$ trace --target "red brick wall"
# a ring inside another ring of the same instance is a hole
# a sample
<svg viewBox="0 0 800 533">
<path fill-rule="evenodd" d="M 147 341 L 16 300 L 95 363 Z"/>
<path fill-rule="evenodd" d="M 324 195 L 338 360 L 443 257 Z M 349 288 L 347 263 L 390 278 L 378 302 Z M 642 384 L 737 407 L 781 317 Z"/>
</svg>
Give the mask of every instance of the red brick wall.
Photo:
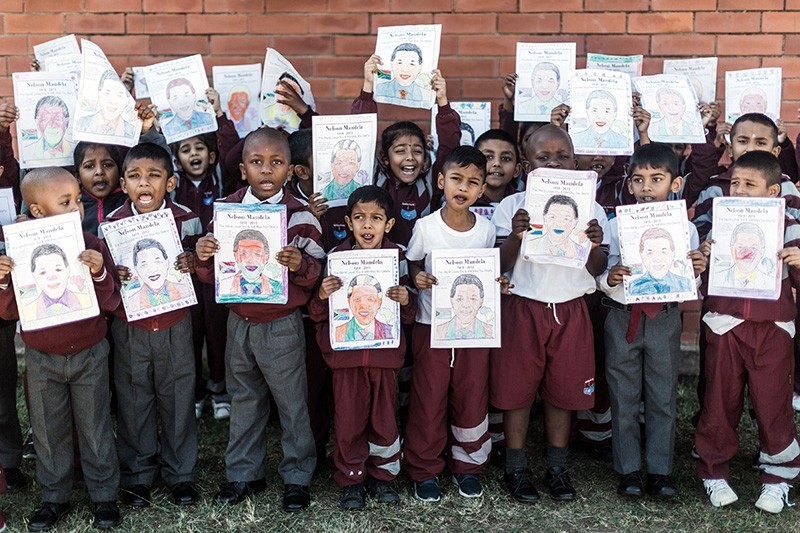
<svg viewBox="0 0 800 533">
<path fill-rule="evenodd" d="M 579 67 L 584 66 L 586 51 L 614 54 L 644 54 L 644 74 L 660 73 L 663 58 L 719 55 L 719 95 L 724 89 L 724 71 L 763 66 L 782 66 L 784 76 L 782 117 L 792 126 L 792 137 L 798 132 L 797 111 L 800 99 L 800 0 L 81 0 L 2 0 L 0 10 L 0 98 L 12 95 L 11 72 L 28 70 L 33 45 L 70 32 L 97 42 L 119 70 L 197 53 L 203 54 L 209 74 L 213 65 L 261 62 L 268 45 L 281 51 L 311 82 L 320 113 L 345 113 L 361 86 L 362 64 L 374 49 L 374 36 L 379 26 L 396 24 L 441 23 L 443 27 L 440 65 L 452 100 L 491 100 L 494 106 L 500 103 L 500 76 L 514 70 L 515 42 L 576 41 Z M 427 122 L 429 113 L 384 105 L 381 118 L 383 124 L 403 117 Z M 683 341 L 690 343 L 696 339 L 697 314 L 687 313 L 688 322 Z"/>
</svg>

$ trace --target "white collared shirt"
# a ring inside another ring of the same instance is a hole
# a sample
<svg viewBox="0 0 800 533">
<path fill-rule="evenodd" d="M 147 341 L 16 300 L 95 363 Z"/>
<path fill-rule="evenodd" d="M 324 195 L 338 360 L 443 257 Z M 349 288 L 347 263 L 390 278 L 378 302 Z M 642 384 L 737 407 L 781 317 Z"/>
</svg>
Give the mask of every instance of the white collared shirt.
<svg viewBox="0 0 800 533">
<path fill-rule="evenodd" d="M 283 198 L 283 189 L 279 190 L 279 192 L 272 196 L 264 200 L 260 200 L 252 193 L 252 188 L 248 186 L 246 193 L 242 200 L 241 204 L 262 204 L 260 203 L 276 204 L 280 203 Z"/>
</svg>

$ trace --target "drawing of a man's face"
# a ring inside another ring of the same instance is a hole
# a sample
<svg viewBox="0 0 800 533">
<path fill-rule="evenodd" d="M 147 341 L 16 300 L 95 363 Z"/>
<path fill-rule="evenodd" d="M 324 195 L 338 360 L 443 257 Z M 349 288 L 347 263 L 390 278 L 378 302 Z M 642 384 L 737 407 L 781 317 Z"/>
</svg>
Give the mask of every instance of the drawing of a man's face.
<svg viewBox="0 0 800 533">
<path fill-rule="evenodd" d="M 355 150 L 347 149 L 339 149 L 336 153 L 331 164 L 331 169 L 333 177 L 341 186 L 353 180 L 360 167 L 360 160 L 359 155 Z"/>
<path fill-rule="evenodd" d="M 551 202 L 545 209 L 543 220 L 545 232 L 549 241 L 555 243 L 564 243 L 568 241 L 578 222 L 577 212 L 577 206 L 566 203 Z"/>
<path fill-rule="evenodd" d="M 740 101 L 740 110 L 741 114 L 752 113 L 766 113 L 767 107 L 767 101 L 766 96 L 760 89 L 758 90 L 751 89 L 742 94 Z"/>
<path fill-rule="evenodd" d="M 674 260 L 675 254 L 673 244 L 669 239 L 662 237 L 656 237 L 643 240 L 640 252 L 643 265 L 646 270 L 655 278 L 662 278 L 668 274 Z"/>
<path fill-rule="evenodd" d="M 616 117 L 616 103 L 613 99 L 605 98 L 593 98 L 588 104 L 586 109 L 588 122 L 591 128 L 600 133 L 606 133 L 611 127 Z"/>
<path fill-rule="evenodd" d="M 558 74 L 554 70 L 547 68 L 541 68 L 532 72 L 532 86 L 534 94 L 540 101 L 544 102 L 550 100 L 555 94 L 559 87 L 559 83 Z"/>
<path fill-rule="evenodd" d="M 731 243 L 731 251 L 733 260 L 739 271 L 745 274 L 749 274 L 757 268 L 764 256 L 764 244 L 760 235 L 753 233 L 741 232 L 736 234 Z"/>
<path fill-rule="evenodd" d="M 393 77 L 400 86 L 408 87 L 415 82 L 422 69 L 421 59 L 416 51 L 406 50 L 400 50 L 395 52 L 394 57 L 391 62 L 392 73 Z"/>
<path fill-rule="evenodd" d="M 348 304 L 356 321 L 360 326 L 365 327 L 372 324 L 382 304 L 382 295 L 374 285 L 357 285 L 352 287 L 350 295 L 348 298 Z"/>
<path fill-rule="evenodd" d="M 658 105 L 659 109 L 668 122 L 675 123 L 681 121 L 686 107 L 683 98 L 677 93 L 675 93 L 671 92 L 666 92 L 658 96 Z"/>
<path fill-rule="evenodd" d="M 121 81 L 114 79 L 106 79 L 101 83 L 98 100 L 100 113 L 103 119 L 108 122 L 115 120 L 119 117 L 125 108 L 127 103 L 127 92 Z"/>
<path fill-rule="evenodd" d="M 159 292 L 166 282 L 169 265 L 166 255 L 158 247 L 152 247 L 141 250 L 137 253 L 135 259 L 135 268 L 139 278 L 146 285 L 154 292 Z"/>
<path fill-rule="evenodd" d="M 69 270 L 62 256 L 57 253 L 39 255 L 34 259 L 33 272 L 34 280 L 39 290 L 45 294 L 50 298 L 55 300 L 60 298 L 67 289 L 69 274 Z"/>
<path fill-rule="evenodd" d="M 170 108 L 181 120 L 189 120 L 193 114 L 196 102 L 196 94 L 193 85 L 187 80 L 183 80 L 180 84 L 169 85 L 167 89 L 167 96 Z"/>
<path fill-rule="evenodd" d="M 62 106 L 55 103 L 44 103 L 39 106 L 36 115 L 37 128 L 47 145 L 52 147 L 57 146 L 61 143 L 68 124 L 68 112 L 65 105 L 58 99 Z"/>
<path fill-rule="evenodd" d="M 484 300 L 481 288 L 473 284 L 461 284 L 454 288 L 454 295 L 451 296 L 451 305 L 458 323 L 462 325 L 468 325 L 473 323 L 477 316 L 479 311 L 483 305 Z"/>
<path fill-rule="evenodd" d="M 244 278 L 251 283 L 259 279 L 269 259 L 269 253 L 262 241 L 254 239 L 241 239 L 234 251 L 234 258 L 238 268 Z"/>
<path fill-rule="evenodd" d="M 240 91 L 231 92 L 229 96 L 228 107 L 231 117 L 234 121 L 238 121 L 242 119 L 249 105 L 249 95 L 247 91 L 239 90 Z"/>
</svg>

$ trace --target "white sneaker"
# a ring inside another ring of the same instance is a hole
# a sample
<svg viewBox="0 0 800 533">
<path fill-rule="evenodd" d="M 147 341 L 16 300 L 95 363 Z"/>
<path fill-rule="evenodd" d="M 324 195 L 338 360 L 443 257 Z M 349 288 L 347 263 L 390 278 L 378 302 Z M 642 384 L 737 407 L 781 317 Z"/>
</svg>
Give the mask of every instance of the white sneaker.
<svg viewBox="0 0 800 533">
<path fill-rule="evenodd" d="M 796 411 L 800 412 L 800 394 L 796 393 L 793 393 L 792 404 L 793 410 Z"/>
<path fill-rule="evenodd" d="M 214 418 L 217 420 L 224 420 L 230 418 L 230 402 L 220 401 L 216 401 L 212 399 L 212 406 Z"/>
<path fill-rule="evenodd" d="M 711 504 L 715 507 L 722 507 L 733 503 L 737 501 L 738 497 L 725 479 L 704 479 L 703 484 L 708 495 Z"/>
<path fill-rule="evenodd" d="M 755 504 L 756 507 L 766 512 L 777 514 L 781 512 L 785 506 L 793 506 L 794 504 L 789 502 L 788 493 L 791 487 L 786 483 L 766 483 L 762 485 L 761 494 Z"/>
<path fill-rule="evenodd" d="M 204 408 L 205 402 L 204 400 L 200 400 L 196 402 L 195 403 L 195 415 L 197 420 L 199 420 L 202 416 L 202 415 Z"/>
</svg>

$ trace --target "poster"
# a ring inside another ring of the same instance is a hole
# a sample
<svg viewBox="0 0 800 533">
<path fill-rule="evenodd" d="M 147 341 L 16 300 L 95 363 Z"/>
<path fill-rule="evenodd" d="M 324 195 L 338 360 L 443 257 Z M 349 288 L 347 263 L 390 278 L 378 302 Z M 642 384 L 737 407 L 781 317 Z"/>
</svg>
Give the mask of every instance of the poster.
<svg viewBox="0 0 800 533">
<path fill-rule="evenodd" d="M 576 43 L 516 43 L 516 72 L 518 76 L 516 87 L 514 106 L 514 119 L 519 122 L 528 121 L 550 123 L 551 109 L 568 101 L 568 81 L 575 69 L 576 59 Z"/>
<path fill-rule="evenodd" d="M 631 78 L 640 76 L 642 75 L 643 55 L 635 55 L 625 56 L 588 53 L 587 58 L 586 68 L 613 71 L 628 74 Z"/>
<path fill-rule="evenodd" d="M 696 58 L 664 60 L 663 65 L 663 74 L 680 75 L 684 75 L 688 77 L 691 84 L 694 89 L 699 102 L 708 104 L 714 102 L 716 98 L 717 76 L 718 57 L 703 57 Z"/>
<path fill-rule="evenodd" d="M 376 102 L 392 104 L 406 107 L 431 109 L 437 97 L 431 87 L 432 71 L 438 68 L 441 34 L 441 24 L 428 25 L 390 26 L 378 28 L 375 52 L 382 60 L 376 76 L 373 95 Z"/>
<path fill-rule="evenodd" d="M 216 202 L 214 206 L 214 237 L 219 240 L 220 249 L 215 256 L 215 279 L 216 301 L 220 303 L 261 303 L 284 304 L 288 301 L 288 269 L 276 262 L 275 255 L 287 245 L 287 223 L 286 206 L 281 204 L 241 204 Z"/>
<path fill-rule="evenodd" d="M 213 87 L 219 92 L 221 107 L 233 123 L 240 138 L 244 138 L 249 133 L 258 128 L 261 124 L 258 107 L 261 78 L 261 64 L 226 66 L 212 66 Z"/>
<path fill-rule="evenodd" d="M 631 275 L 623 278 L 625 300 L 627 304 L 650 302 L 677 302 L 697 299 L 695 278 L 692 261 L 686 257 L 691 250 L 691 236 L 685 200 L 663 202 L 654 202 L 616 207 L 620 249 L 621 263 L 631 269 Z"/>
<path fill-rule="evenodd" d="M 460 142 L 462 146 L 474 146 L 475 142 L 479 136 L 491 128 L 491 102 L 450 102 L 450 107 L 460 114 L 461 122 L 461 140 Z M 431 110 L 431 132 L 434 142 L 434 154 L 438 149 L 439 142 L 436 127 L 436 116 L 438 112 L 438 107 L 434 106 Z"/>
<path fill-rule="evenodd" d="M 207 101 L 206 90 L 209 87 L 201 54 L 190 56 L 145 67 L 146 77 L 151 100 L 157 106 L 162 131 L 168 144 L 195 136 L 217 130 L 216 114 L 211 103 Z"/>
<path fill-rule="evenodd" d="M 713 220 L 711 237 L 714 241 L 709 262 L 709 295 L 775 300 L 779 299 L 783 272 L 782 261 L 777 259 L 777 254 L 783 247 L 785 198 L 718 197 L 713 199 Z"/>
<path fill-rule="evenodd" d="M 52 166 L 69 166 L 73 164 L 74 143 L 72 139 L 71 127 L 75 114 L 77 96 L 74 82 L 67 73 L 41 72 L 13 73 L 14 101 L 20 113 L 16 128 L 19 153 L 19 163 L 22 168 L 32 168 Z"/>
<path fill-rule="evenodd" d="M 500 347 L 501 314 L 500 309 L 500 285 L 496 279 L 501 275 L 499 248 L 434 250 L 432 254 L 432 272 L 438 283 L 432 287 L 431 348 L 455 348 Z"/>
<path fill-rule="evenodd" d="M 695 94 L 688 77 L 681 75 L 656 75 L 636 78 L 634 82 L 635 89 L 641 94 L 641 106 L 652 114 L 648 132 L 651 141 L 669 143 L 703 144 L 705 140 L 704 128 Z"/>
<path fill-rule="evenodd" d="M 75 84 L 75 90 L 76 96 L 79 89 L 83 62 L 82 54 L 78 53 L 76 54 L 70 54 L 46 57 L 43 67 L 43 72 L 51 72 L 68 74 Z"/>
<path fill-rule="evenodd" d="M 522 251 L 523 259 L 536 263 L 556 264 L 574 268 L 583 268 L 591 250 L 591 242 L 585 234 L 585 229 L 592 217 L 596 187 L 597 175 L 594 171 L 582 171 L 542 168 L 538 168 L 528 175 L 525 209 L 529 212 L 531 226 L 526 235 Z"/>
<path fill-rule="evenodd" d="M 132 147 L 136 145 L 140 136 L 142 123 L 135 108 L 136 102 L 126 89 L 103 52 L 96 44 L 86 40 L 82 40 L 83 63 L 76 115 L 73 125 L 73 137 L 75 141 L 85 141 L 126 146 Z"/>
<path fill-rule="evenodd" d="M 134 93 L 137 99 L 151 98 L 146 77 L 146 67 L 132 67 L 134 78 Z"/>
<path fill-rule="evenodd" d="M 320 192 L 323 197 L 327 199 L 330 207 L 347 205 L 347 201 L 351 193 L 361 186 L 371 184 L 377 134 L 377 114 L 314 116 L 312 120 L 312 139 L 314 163 L 314 192 Z"/>
<path fill-rule="evenodd" d="M 40 68 L 43 67 L 47 58 L 57 56 L 72 54 L 81 54 L 75 34 L 70 34 L 33 46 L 35 59 L 39 62 Z"/>
<path fill-rule="evenodd" d="M 16 208 L 13 193 L 13 189 L 9 187 L 10 188 L 0 188 L 0 226 L 5 226 L 13 223 L 16 217 Z"/>
<path fill-rule="evenodd" d="M 726 72 L 725 93 L 725 121 L 732 124 L 741 114 L 752 113 L 760 113 L 765 114 L 775 121 L 780 117 L 780 113 L 782 89 L 782 68 L 759 68 L 754 69 Z"/>
<path fill-rule="evenodd" d="M 16 263 L 11 275 L 22 331 L 31 331 L 82 320 L 100 315 L 90 269 L 78 260 L 79 255 L 85 248 L 79 212 L 72 212 L 67 214 L 25 221 L 3 227 L 7 255 Z"/>
<path fill-rule="evenodd" d="M 631 83 L 628 74 L 618 72 L 594 70 L 576 70 L 569 82 L 570 91 L 569 95 L 570 115 L 569 133 L 574 145 L 574 153 L 578 155 L 631 155 L 633 151 L 633 121 L 630 111 L 632 104 L 632 96 Z"/>
<path fill-rule="evenodd" d="M 285 84 L 292 88 L 310 108 L 315 109 L 315 104 L 310 85 L 300 74 L 287 59 L 282 56 L 276 49 L 268 48 L 265 56 L 263 76 L 261 82 L 261 103 L 259 109 L 262 123 L 273 128 L 280 128 L 290 133 L 298 130 L 302 120 L 289 105 L 278 103 L 278 98 L 282 99 L 275 91 L 286 91 Z"/>
<path fill-rule="evenodd" d="M 338 276 L 343 282 L 342 288 L 331 295 L 329 302 L 330 342 L 334 350 L 370 349 L 381 348 L 397 348 L 400 342 L 400 305 L 386 296 L 388 289 L 399 284 L 398 250 L 358 250 L 335 252 L 328 256 L 328 275 Z"/>
<path fill-rule="evenodd" d="M 160 210 L 102 224 L 101 231 L 116 264 L 127 267 L 131 274 L 131 279 L 122 283 L 121 296 L 128 321 L 133 321 L 157 315 L 196 304 L 197 300 L 190 274 L 185 274 L 175 269 L 174 264 L 177 258 L 183 251 L 172 211 Z"/>
</svg>

